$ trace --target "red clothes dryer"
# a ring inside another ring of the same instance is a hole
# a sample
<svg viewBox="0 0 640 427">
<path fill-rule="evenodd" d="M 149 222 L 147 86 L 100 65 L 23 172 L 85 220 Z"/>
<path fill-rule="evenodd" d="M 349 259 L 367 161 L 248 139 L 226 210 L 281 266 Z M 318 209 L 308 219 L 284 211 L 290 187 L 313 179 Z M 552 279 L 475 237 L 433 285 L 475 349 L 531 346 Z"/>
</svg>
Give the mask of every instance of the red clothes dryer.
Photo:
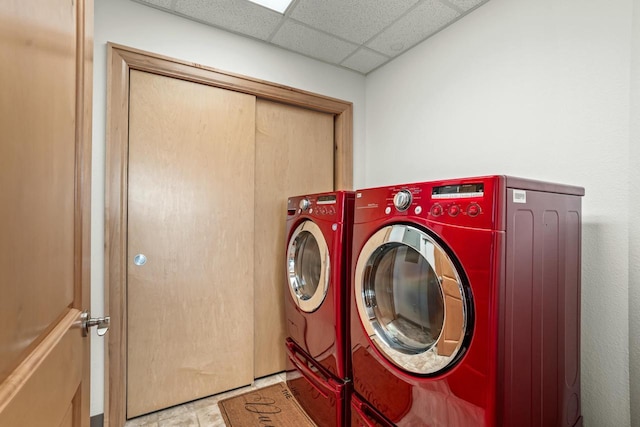
<svg viewBox="0 0 640 427">
<path fill-rule="evenodd" d="M 349 424 L 347 415 L 349 406 L 348 392 L 351 376 L 348 323 L 350 263 L 353 214 L 354 192 L 337 191 L 335 192 L 293 197 L 289 198 L 286 227 L 287 233 L 285 311 L 288 336 L 286 340 L 287 354 L 287 384 L 299 403 L 319 426 L 340 426 Z"/>
<path fill-rule="evenodd" d="M 502 176 L 489 176 L 374 188 L 356 192 L 353 239 L 353 274 L 351 312 L 351 346 L 353 377 L 353 395 L 351 399 L 351 421 L 353 426 L 439 426 L 460 427 L 483 426 L 574 426 L 582 424 L 580 405 L 580 295 L 581 199 L 583 188 Z"/>
</svg>

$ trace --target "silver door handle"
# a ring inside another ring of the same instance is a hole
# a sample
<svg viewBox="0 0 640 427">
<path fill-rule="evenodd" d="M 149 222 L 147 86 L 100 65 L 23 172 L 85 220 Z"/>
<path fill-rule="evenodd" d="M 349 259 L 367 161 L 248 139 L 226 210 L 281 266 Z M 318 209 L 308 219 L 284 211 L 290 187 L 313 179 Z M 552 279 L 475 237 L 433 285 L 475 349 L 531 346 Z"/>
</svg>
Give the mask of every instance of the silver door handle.
<svg viewBox="0 0 640 427">
<path fill-rule="evenodd" d="M 84 311 L 81 315 L 81 324 L 83 331 L 83 336 L 88 336 L 89 332 L 89 328 L 97 326 L 97 336 L 104 336 L 107 332 L 109 328 L 110 324 L 110 317 L 108 316 L 95 318 L 91 318 L 89 311 Z"/>
</svg>

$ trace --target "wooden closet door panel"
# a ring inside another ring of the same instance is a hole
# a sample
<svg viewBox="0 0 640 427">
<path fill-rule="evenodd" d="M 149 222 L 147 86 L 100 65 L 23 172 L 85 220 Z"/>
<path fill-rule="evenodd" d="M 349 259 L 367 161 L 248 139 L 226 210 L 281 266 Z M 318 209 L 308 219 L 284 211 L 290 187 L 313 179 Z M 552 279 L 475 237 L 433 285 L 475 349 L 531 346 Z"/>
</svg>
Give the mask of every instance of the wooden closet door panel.
<svg viewBox="0 0 640 427">
<path fill-rule="evenodd" d="M 330 191 L 334 190 L 334 115 L 264 100 L 258 98 L 256 106 L 256 194 L 255 201 L 256 223 L 255 258 L 255 352 L 256 356 L 255 375 L 259 377 L 285 370 L 284 340 L 287 335 L 284 315 L 285 267 L 285 250 L 286 240 L 285 229 L 287 198 L 294 195 Z"/>
<path fill-rule="evenodd" d="M 253 292 L 255 97 L 248 95 L 139 71 L 132 71 L 130 79 L 130 113 L 128 211 L 128 343 L 127 416 L 132 417 L 248 384 L 253 381 Z M 137 254 L 146 255 L 146 263 L 138 266 L 134 261 Z"/>
</svg>

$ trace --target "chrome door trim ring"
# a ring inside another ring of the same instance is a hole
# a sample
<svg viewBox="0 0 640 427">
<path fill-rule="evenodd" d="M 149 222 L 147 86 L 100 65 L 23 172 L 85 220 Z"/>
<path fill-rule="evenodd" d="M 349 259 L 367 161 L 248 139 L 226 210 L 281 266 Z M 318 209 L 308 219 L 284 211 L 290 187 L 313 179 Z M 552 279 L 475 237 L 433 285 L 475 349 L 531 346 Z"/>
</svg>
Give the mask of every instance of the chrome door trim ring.
<svg viewBox="0 0 640 427">
<path fill-rule="evenodd" d="M 361 249 L 356 264 L 354 282 L 354 293 L 358 314 L 365 331 L 377 349 L 391 362 L 398 367 L 412 373 L 426 375 L 438 373 L 456 361 L 466 335 L 469 320 L 467 306 L 469 297 L 462 282 L 460 273 L 448 254 L 433 237 L 421 229 L 405 224 L 393 224 L 380 229 L 369 238 Z M 449 294 L 453 293 L 452 298 L 458 298 L 462 302 L 458 308 L 456 304 L 445 304 L 444 324 L 441 332 L 435 343 L 425 351 L 413 354 L 394 349 L 386 336 L 384 329 L 377 320 L 372 308 L 368 305 L 375 293 L 365 281 L 369 281 L 368 272 L 373 258 L 375 263 L 376 252 L 381 253 L 379 249 L 389 245 L 405 245 L 419 253 L 429 264 L 436 274 L 441 292 L 443 292 L 442 278 L 443 268 L 432 263 L 426 255 L 426 243 L 430 244 L 443 261 L 447 263 L 448 275 L 458 286 L 448 285 Z M 451 340 L 451 331 L 445 332 L 447 318 L 455 318 L 462 319 L 460 331 L 454 329 L 455 340 Z M 420 247 L 401 240 L 407 230 L 418 233 L 421 239 Z M 445 355 L 439 354 L 437 349 L 440 345 L 449 347 Z"/>
<path fill-rule="evenodd" d="M 320 307 L 324 300 L 328 291 L 330 274 L 330 265 L 329 250 L 324 236 L 317 224 L 310 220 L 305 220 L 296 227 L 289 240 L 287 250 L 287 280 L 289 291 L 293 299 L 301 310 L 309 313 L 315 311 Z M 314 237 L 319 248 L 322 265 L 318 285 L 312 297 L 304 300 L 296 290 L 298 287 L 295 265 L 296 261 L 296 243 L 297 237 L 303 232 L 308 232 Z"/>
</svg>

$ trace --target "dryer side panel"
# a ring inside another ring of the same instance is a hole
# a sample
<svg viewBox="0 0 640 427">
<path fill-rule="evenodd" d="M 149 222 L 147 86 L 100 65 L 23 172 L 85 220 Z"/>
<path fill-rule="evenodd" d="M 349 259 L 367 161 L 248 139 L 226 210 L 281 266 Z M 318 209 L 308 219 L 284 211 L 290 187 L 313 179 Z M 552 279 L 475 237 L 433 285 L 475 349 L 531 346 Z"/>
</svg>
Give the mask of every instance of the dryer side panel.
<svg viewBox="0 0 640 427">
<path fill-rule="evenodd" d="M 504 334 L 501 338 L 502 365 L 499 369 L 499 403 L 502 425 L 537 426 L 572 426 L 580 419 L 580 272 L 581 200 L 580 196 L 508 188 L 506 195 L 506 264 L 502 326 Z"/>
</svg>

